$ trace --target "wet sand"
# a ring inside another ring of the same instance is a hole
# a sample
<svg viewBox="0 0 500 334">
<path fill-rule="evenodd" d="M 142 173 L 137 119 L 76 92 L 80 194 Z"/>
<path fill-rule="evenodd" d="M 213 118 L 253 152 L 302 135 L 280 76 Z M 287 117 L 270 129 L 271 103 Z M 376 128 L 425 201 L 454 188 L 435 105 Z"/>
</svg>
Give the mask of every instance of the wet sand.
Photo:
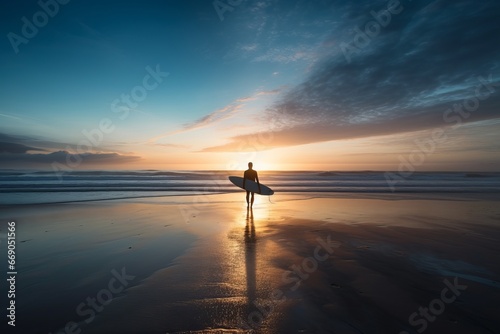
<svg viewBox="0 0 500 334">
<path fill-rule="evenodd" d="M 197 197 L 182 197 L 94 202 L 5 208 L 1 214 L 2 221 L 15 220 L 18 225 L 18 284 L 16 333 L 61 333 L 185 333 L 405 333 L 496 333 L 500 327 L 498 299 L 500 301 L 500 208 L 498 199 L 437 198 L 427 199 L 386 195 L 372 198 L 345 195 L 341 198 L 310 198 L 303 195 L 276 195 L 273 204 L 260 197 L 253 210 L 247 210 L 242 196 L 228 194 Z M 5 234 L 5 223 L 0 232 Z"/>
</svg>

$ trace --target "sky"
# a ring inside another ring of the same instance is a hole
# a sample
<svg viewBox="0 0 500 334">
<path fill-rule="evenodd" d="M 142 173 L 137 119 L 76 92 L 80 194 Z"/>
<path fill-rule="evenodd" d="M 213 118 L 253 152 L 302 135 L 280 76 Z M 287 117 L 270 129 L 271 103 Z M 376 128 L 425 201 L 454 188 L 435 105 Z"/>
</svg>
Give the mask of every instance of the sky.
<svg viewBox="0 0 500 334">
<path fill-rule="evenodd" d="M 498 171 L 500 166 L 500 52 L 499 33 L 500 1 L 402 1 L 278 0 L 119 1 L 41 0 L 37 1 L 3 1 L 0 6 L 0 26 L 3 36 L 0 45 L 0 168 L 63 170 L 95 169 L 226 170 L 244 169 L 250 160 L 258 170 Z"/>
</svg>

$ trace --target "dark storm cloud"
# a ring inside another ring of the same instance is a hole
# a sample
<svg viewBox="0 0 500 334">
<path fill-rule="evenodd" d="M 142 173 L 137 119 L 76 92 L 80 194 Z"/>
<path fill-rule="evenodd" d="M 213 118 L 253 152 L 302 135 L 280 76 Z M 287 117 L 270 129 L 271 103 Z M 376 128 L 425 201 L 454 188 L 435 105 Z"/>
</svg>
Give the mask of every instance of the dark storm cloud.
<svg viewBox="0 0 500 334">
<path fill-rule="evenodd" d="M 464 123 L 500 117 L 500 66 L 500 44 L 498 40 L 498 17 L 500 13 L 500 1 L 479 2 L 471 1 L 401 1 L 401 12 L 391 17 L 391 22 L 367 43 L 349 54 L 348 60 L 339 45 L 351 43 L 356 36 L 356 27 L 364 28 L 367 22 L 374 20 L 366 5 L 379 12 L 387 2 L 366 2 L 362 7 L 344 6 L 343 17 L 355 18 L 346 22 L 341 34 L 330 37 L 335 43 L 329 57 L 316 65 L 311 74 L 304 82 L 287 93 L 281 101 L 267 110 L 265 119 L 267 124 L 275 122 L 280 126 L 271 127 L 260 133 L 234 137 L 229 144 L 205 149 L 205 151 L 223 151 L 241 148 L 241 142 L 255 141 L 256 137 L 272 138 L 265 148 L 302 144 L 339 139 L 356 138 L 412 131 L 449 125 L 444 120 L 444 114 L 447 109 L 476 96 L 478 91 L 485 98 L 470 116 L 461 118 Z M 364 14 L 360 14 L 360 8 L 364 8 Z"/>
</svg>

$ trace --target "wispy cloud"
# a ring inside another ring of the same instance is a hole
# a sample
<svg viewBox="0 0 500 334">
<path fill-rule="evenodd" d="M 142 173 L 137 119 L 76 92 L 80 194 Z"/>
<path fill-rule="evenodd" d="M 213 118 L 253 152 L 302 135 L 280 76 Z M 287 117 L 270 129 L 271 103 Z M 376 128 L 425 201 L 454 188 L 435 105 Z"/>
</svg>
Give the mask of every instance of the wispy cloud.
<svg viewBox="0 0 500 334">
<path fill-rule="evenodd" d="M 6 114 L 0 113 L 0 116 L 4 117 L 18 120 L 22 121 L 23 119 L 19 117 L 14 116 Z"/>
<path fill-rule="evenodd" d="M 241 11 L 233 13 L 238 18 L 232 21 L 232 31 L 244 32 L 230 50 L 225 55 L 225 59 L 243 59 L 260 63 L 272 63 L 283 65 L 301 62 L 305 63 L 314 62 L 321 54 L 321 43 L 330 32 L 336 29 L 339 14 L 345 5 L 342 1 L 305 2 L 287 1 L 254 1 L 241 4 Z M 335 3 L 335 11 L 330 9 Z"/>
<path fill-rule="evenodd" d="M 178 148 L 183 149 L 188 148 L 188 145 L 177 144 L 167 143 L 156 143 L 153 145 L 158 146 L 172 148 Z"/>
<path fill-rule="evenodd" d="M 262 132 L 245 134 L 230 138 L 227 144 L 203 149 L 207 151 L 235 151 L 240 149 L 243 142 L 264 136 L 273 138 L 264 148 L 270 148 L 342 139 L 357 138 L 415 131 L 444 126 L 443 114 L 449 108 L 474 96 L 476 88 L 482 84 L 477 77 L 490 78 L 497 92 L 480 103 L 480 108 L 462 121 L 469 122 L 500 118 L 500 69 L 498 65 L 500 57 L 500 45 L 497 41 L 496 13 L 500 12 L 499 2 L 478 3 L 470 1 L 456 1 L 452 5 L 436 0 L 430 8 L 427 2 L 409 5 L 398 17 L 393 17 L 391 25 L 371 42 L 370 47 L 355 55 L 349 64 L 336 44 L 328 57 L 317 63 L 307 79 L 287 93 L 280 102 L 268 108 L 265 115 L 269 121 L 278 119 L 280 126 L 270 128 Z M 346 7 L 345 17 L 350 17 L 352 26 L 362 24 L 368 19 L 353 7 Z M 354 37 L 347 35 L 342 38 L 348 39 Z M 482 87 L 483 92 L 489 88 Z M 366 3 L 369 9 L 371 2 Z"/>
<path fill-rule="evenodd" d="M 239 98 L 222 108 L 208 114 L 190 123 L 186 124 L 181 128 L 152 138 L 148 140 L 148 143 L 155 143 L 161 139 L 181 133 L 206 127 L 230 118 L 242 111 L 246 103 L 256 100 L 258 97 L 262 96 L 278 94 L 281 90 L 281 88 L 277 89 L 257 92 L 251 96 Z"/>
<path fill-rule="evenodd" d="M 253 61 L 258 62 L 276 62 L 286 64 L 293 62 L 300 61 L 298 60 L 311 61 L 317 57 L 316 52 L 309 49 L 305 46 L 298 47 L 294 46 L 295 47 L 288 47 L 272 48 L 265 51 L 265 53 L 258 55 L 253 58 Z"/>
</svg>

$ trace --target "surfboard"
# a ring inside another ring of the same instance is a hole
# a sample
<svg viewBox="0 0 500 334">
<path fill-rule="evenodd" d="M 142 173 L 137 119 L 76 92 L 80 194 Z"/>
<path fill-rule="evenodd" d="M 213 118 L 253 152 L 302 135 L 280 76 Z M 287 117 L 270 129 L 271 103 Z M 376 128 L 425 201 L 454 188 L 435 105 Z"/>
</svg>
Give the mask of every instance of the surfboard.
<svg viewBox="0 0 500 334">
<path fill-rule="evenodd" d="M 259 194 L 264 195 L 273 195 L 274 191 L 270 188 L 260 183 L 260 186 L 261 192 L 259 192 L 259 188 L 257 183 L 253 181 L 249 180 L 245 180 L 245 188 L 243 188 L 243 178 L 241 177 L 233 176 L 229 176 L 229 180 L 235 185 L 240 188 Z"/>
</svg>

